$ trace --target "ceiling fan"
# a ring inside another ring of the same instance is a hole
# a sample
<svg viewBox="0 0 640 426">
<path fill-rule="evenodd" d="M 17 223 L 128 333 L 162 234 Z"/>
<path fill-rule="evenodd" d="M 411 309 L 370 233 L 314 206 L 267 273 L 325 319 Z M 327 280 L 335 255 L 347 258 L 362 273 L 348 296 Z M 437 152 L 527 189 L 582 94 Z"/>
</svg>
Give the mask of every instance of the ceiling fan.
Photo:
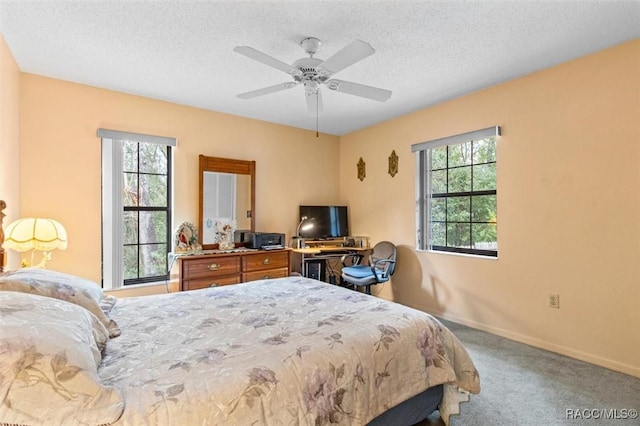
<svg viewBox="0 0 640 426">
<path fill-rule="evenodd" d="M 313 57 L 321 45 L 321 41 L 314 37 L 307 37 L 299 43 L 310 57 L 302 58 L 290 65 L 248 46 L 236 46 L 234 51 L 264 64 L 285 72 L 293 77 L 293 81 L 282 83 L 236 95 L 242 99 L 248 99 L 277 92 L 295 87 L 300 84 L 304 85 L 307 108 L 309 116 L 317 116 L 322 110 L 322 101 L 320 89 L 320 85 L 325 84 L 329 89 L 382 102 L 390 98 L 392 91 L 343 80 L 329 78 L 336 73 L 373 54 L 375 50 L 369 44 L 359 40 L 355 40 L 326 60 Z"/>
</svg>

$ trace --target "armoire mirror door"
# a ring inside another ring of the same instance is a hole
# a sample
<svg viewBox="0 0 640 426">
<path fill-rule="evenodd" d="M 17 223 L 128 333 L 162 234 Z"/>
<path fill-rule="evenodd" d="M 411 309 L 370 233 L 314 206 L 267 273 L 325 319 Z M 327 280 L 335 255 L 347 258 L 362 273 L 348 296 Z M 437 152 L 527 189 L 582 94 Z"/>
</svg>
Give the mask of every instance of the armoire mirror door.
<svg viewBox="0 0 640 426">
<path fill-rule="evenodd" d="M 236 220 L 237 230 L 255 231 L 255 161 L 240 160 L 199 155 L 199 241 L 204 249 L 212 249 L 217 247 L 217 242 L 215 236 L 215 222 L 217 218 Z"/>
</svg>

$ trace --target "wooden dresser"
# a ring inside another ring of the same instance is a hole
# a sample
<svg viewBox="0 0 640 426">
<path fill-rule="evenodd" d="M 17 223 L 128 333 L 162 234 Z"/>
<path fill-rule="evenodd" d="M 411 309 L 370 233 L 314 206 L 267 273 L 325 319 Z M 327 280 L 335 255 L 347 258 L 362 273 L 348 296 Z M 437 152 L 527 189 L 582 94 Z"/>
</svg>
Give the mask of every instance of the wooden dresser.
<svg viewBox="0 0 640 426">
<path fill-rule="evenodd" d="M 180 289 L 182 291 L 227 285 L 262 279 L 285 277 L 290 275 L 290 250 L 284 249 L 282 250 L 258 251 L 252 251 L 232 253 L 185 256 L 178 257 Z"/>
</svg>

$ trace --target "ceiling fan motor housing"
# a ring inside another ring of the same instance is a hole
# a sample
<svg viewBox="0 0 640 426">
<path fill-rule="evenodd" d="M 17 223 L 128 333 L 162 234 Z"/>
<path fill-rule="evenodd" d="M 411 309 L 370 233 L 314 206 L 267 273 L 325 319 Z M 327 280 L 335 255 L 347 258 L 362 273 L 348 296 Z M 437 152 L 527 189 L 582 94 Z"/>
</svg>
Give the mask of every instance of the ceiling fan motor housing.
<svg viewBox="0 0 640 426">
<path fill-rule="evenodd" d="M 300 71 L 301 75 L 293 76 L 296 81 L 304 83 L 310 81 L 314 81 L 320 83 L 324 83 L 329 77 L 321 75 L 317 72 L 316 67 L 325 61 L 320 59 L 309 57 L 311 58 L 303 58 L 296 61 L 291 65 Z"/>
</svg>

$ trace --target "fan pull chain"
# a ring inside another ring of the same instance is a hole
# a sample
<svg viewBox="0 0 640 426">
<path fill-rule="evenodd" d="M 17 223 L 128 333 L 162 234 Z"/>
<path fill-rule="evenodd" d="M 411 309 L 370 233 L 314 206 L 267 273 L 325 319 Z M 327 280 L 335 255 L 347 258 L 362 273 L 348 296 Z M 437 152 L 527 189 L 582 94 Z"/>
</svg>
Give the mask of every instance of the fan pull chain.
<svg viewBox="0 0 640 426">
<path fill-rule="evenodd" d="M 319 98 L 319 94 L 317 91 L 316 93 L 316 138 L 319 138 Z"/>
</svg>

